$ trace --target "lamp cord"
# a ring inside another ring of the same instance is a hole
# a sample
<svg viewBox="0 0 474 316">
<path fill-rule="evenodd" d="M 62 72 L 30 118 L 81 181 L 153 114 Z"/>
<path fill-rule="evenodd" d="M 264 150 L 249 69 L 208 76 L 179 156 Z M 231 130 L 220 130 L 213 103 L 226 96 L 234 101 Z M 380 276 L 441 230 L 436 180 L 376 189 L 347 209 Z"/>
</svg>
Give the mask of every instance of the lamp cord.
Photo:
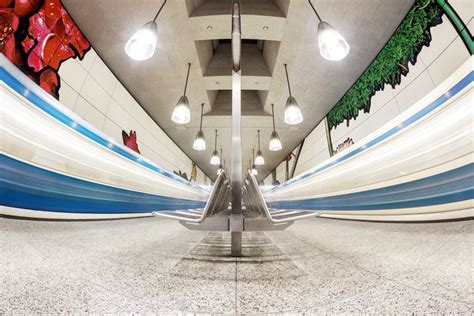
<svg viewBox="0 0 474 316">
<path fill-rule="evenodd" d="M 200 126 L 200 131 L 202 131 L 202 125 L 203 115 L 203 111 L 204 103 L 202 103 L 201 107 L 201 111 Z"/>
<path fill-rule="evenodd" d="M 272 115 L 273 127 L 273 131 L 275 131 L 275 125 L 274 110 L 274 104 L 271 104 L 272 110 Z"/>
<path fill-rule="evenodd" d="M 260 152 L 260 130 L 258 130 L 258 149 Z"/>
<path fill-rule="evenodd" d="M 188 63 L 188 69 L 186 79 L 184 90 L 184 92 L 183 96 L 186 96 L 187 87 L 189 76 L 190 71 L 191 63 Z"/>
<path fill-rule="evenodd" d="M 320 22 L 322 22 L 322 21 L 321 17 L 320 17 L 311 1 L 312 0 L 308 0 L 309 3 L 316 15 Z"/>
<path fill-rule="evenodd" d="M 164 0 L 164 1 L 160 8 L 153 19 L 153 21 L 157 21 L 156 20 L 158 16 L 162 10 L 164 6 L 165 5 L 167 0 Z"/>
<path fill-rule="evenodd" d="M 290 84 L 288 73 L 287 68 L 287 64 L 284 64 L 286 75 L 288 87 L 290 97 L 292 96 Z"/>
<path fill-rule="evenodd" d="M 217 130 L 215 130 L 215 149 L 216 151 L 217 143 Z"/>
</svg>

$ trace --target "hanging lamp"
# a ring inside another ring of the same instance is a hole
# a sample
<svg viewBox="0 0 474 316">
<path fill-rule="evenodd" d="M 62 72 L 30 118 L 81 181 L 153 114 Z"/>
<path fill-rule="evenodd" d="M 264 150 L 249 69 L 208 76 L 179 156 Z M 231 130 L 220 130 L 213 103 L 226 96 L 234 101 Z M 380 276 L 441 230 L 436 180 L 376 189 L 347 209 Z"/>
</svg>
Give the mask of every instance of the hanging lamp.
<svg viewBox="0 0 474 316">
<path fill-rule="evenodd" d="M 341 34 L 333 27 L 328 23 L 323 21 L 310 0 L 308 1 L 317 17 L 319 21 L 317 34 L 318 40 L 319 49 L 321 56 L 327 60 L 334 61 L 338 61 L 343 59 L 347 56 L 350 51 L 350 46 Z"/>
<path fill-rule="evenodd" d="M 272 110 L 273 130 L 271 134 L 269 145 L 269 150 L 272 151 L 278 151 L 282 149 L 282 144 L 280 140 L 280 138 L 277 132 L 276 133 L 275 125 L 274 106 L 274 104 L 271 104 Z"/>
<path fill-rule="evenodd" d="M 287 68 L 287 64 L 284 64 L 287 82 L 288 86 L 289 94 L 288 100 L 287 98 L 284 114 L 284 120 L 286 124 L 292 125 L 296 125 L 302 122 L 303 120 L 303 116 L 301 111 L 297 103 L 295 98 L 292 96 L 291 91 L 290 83 Z"/>
<path fill-rule="evenodd" d="M 215 130 L 215 144 L 214 149 L 211 156 L 210 163 L 212 165 L 219 165 L 220 163 L 219 153 L 218 152 L 216 148 L 217 144 L 217 130 Z"/>
<path fill-rule="evenodd" d="M 263 154 L 260 148 L 260 130 L 257 131 L 258 143 L 258 148 L 255 159 L 255 165 L 263 165 L 265 164 L 265 160 L 264 159 Z"/>
<path fill-rule="evenodd" d="M 204 134 L 202 130 L 202 126 L 203 114 L 204 103 L 201 104 L 201 109 L 200 126 L 199 130 L 196 135 L 193 144 L 193 149 L 197 150 L 198 151 L 202 151 L 206 149 L 206 144 Z"/>
<path fill-rule="evenodd" d="M 190 122 L 191 117 L 191 113 L 188 99 L 186 95 L 187 87 L 189 76 L 190 71 L 191 63 L 188 63 L 188 69 L 185 84 L 183 96 L 179 99 L 174 109 L 171 117 L 172 121 L 178 124 L 186 124 Z"/>
<path fill-rule="evenodd" d="M 126 53 L 130 58 L 134 60 L 141 61 L 146 60 L 152 57 L 155 51 L 158 37 L 157 32 L 157 27 L 156 20 L 159 14 L 163 8 L 167 0 L 165 0 L 156 14 L 152 21 L 149 22 L 144 25 L 132 35 L 132 36 L 127 42 L 124 48 Z"/>
</svg>

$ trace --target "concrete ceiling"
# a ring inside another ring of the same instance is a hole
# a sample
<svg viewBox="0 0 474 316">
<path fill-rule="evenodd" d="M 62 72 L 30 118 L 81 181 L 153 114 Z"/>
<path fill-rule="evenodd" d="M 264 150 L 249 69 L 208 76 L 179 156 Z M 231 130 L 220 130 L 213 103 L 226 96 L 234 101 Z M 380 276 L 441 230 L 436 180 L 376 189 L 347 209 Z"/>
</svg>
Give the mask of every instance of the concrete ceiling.
<svg viewBox="0 0 474 316">
<path fill-rule="evenodd" d="M 336 28 L 346 39 L 352 48 L 348 57 L 339 62 L 326 61 L 319 54 L 316 35 L 317 20 L 306 0 L 242 0 L 242 30 L 244 42 L 242 53 L 242 86 L 244 90 L 242 129 L 244 171 L 257 143 L 257 129 L 261 129 L 261 142 L 266 164 L 258 168 L 261 180 L 286 157 L 323 118 L 362 73 L 390 37 L 413 4 L 413 0 L 312 0 L 322 18 Z M 231 76 L 230 32 L 231 24 L 231 0 L 169 0 L 157 20 L 159 38 L 156 52 L 151 59 L 141 62 L 134 61 L 127 57 L 123 48 L 129 37 L 145 23 L 151 20 L 164 0 L 63 0 L 64 5 L 99 55 L 137 100 L 158 124 L 207 175 L 214 179 L 217 168 L 209 164 L 214 141 L 214 129 L 218 130 L 218 148 L 222 147 L 226 164 L 230 166 L 231 137 L 230 102 Z M 287 63 L 293 93 L 302 109 L 305 121 L 296 128 L 283 123 L 283 110 L 288 95 L 283 63 Z M 170 119 L 173 108 L 182 94 L 188 62 L 192 63 L 187 94 L 192 108 L 192 121 L 185 126 L 177 126 Z M 207 151 L 199 152 L 192 150 L 192 142 L 198 129 L 201 102 L 205 104 L 204 131 L 207 143 Z M 283 151 L 270 152 L 267 146 L 272 128 L 271 103 L 275 104 L 276 126 L 283 144 Z"/>
</svg>

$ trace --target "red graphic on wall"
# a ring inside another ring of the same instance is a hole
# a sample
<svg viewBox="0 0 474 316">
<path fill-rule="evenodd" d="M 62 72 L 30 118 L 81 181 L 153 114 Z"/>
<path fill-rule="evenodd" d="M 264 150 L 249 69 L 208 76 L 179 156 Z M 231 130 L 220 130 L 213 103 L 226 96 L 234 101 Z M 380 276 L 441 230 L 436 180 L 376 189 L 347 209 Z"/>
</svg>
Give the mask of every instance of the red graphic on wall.
<svg viewBox="0 0 474 316">
<path fill-rule="evenodd" d="M 70 58 L 77 58 L 82 59 L 91 46 L 85 37 L 77 27 L 59 0 L 0 0 L 0 52 L 21 69 L 45 90 L 58 99 L 60 84 L 58 72 L 62 62 Z"/>
<path fill-rule="evenodd" d="M 136 131 L 130 131 L 130 134 L 127 134 L 123 129 L 122 132 L 122 136 L 124 145 L 128 147 L 136 152 L 140 154 L 140 152 L 138 148 Z"/>
</svg>

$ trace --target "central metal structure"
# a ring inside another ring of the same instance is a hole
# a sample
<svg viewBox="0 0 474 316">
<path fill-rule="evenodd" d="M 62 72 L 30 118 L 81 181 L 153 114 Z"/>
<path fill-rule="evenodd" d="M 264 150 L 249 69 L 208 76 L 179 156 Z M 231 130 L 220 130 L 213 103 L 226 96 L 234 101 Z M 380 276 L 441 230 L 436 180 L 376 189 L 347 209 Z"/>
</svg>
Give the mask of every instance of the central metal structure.
<svg viewBox="0 0 474 316">
<path fill-rule="evenodd" d="M 231 254 L 234 256 L 241 256 L 241 250 L 243 225 L 242 202 L 241 189 L 242 191 L 242 154 L 241 131 L 241 69 L 240 65 L 241 49 L 241 25 L 240 0 L 233 0 L 232 7 L 232 30 L 231 34 L 232 42 L 232 59 L 233 63 L 232 76 L 232 139 L 231 166 L 231 191 L 232 196 L 231 200 L 232 210 L 230 218 L 231 244 Z"/>
<path fill-rule="evenodd" d="M 241 110 L 241 67 L 240 63 L 241 55 L 241 19 L 240 0 L 232 0 L 232 30 L 231 34 L 232 42 L 232 130 L 231 175 L 229 179 L 224 171 L 219 174 L 204 209 L 190 209 L 186 210 L 153 212 L 154 215 L 179 220 L 181 224 L 191 230 L 212 231 L 229 231 L 231 235 L 231 256 L 242 256 L 242 231 L 259 231 L 282 230 L 289 226 L 296 220 L 317 215 L 318 214 L 291 210 L 270 210 L 267 206 L 254 175 L 248 172 L 244 182 L 242 178 L 242 157 L 241 124 L 242 115 Z M 229 201 L 232 205 L 229 210 Z M 241 201 L 244 201 L 244 208 Z"/>
</svg>

